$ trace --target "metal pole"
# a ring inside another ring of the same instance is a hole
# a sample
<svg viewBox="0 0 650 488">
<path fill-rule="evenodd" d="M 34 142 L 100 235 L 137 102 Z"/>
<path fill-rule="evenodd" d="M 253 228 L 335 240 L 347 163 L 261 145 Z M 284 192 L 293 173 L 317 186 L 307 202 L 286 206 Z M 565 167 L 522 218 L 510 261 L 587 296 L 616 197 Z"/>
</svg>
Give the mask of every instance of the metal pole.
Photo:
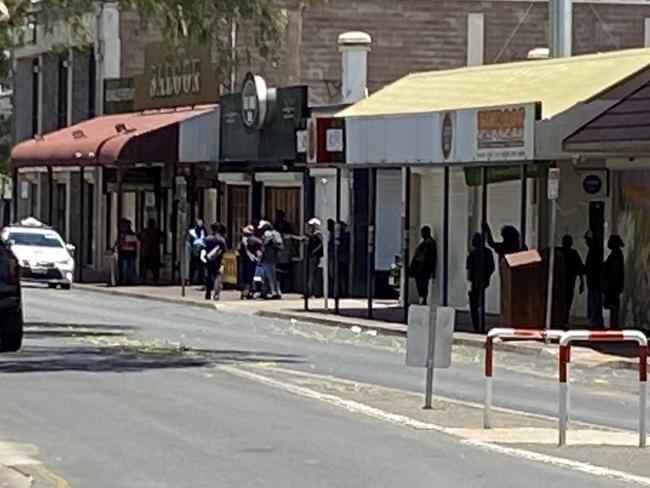
<svg viewBox="0 0 650 488">
<path fill-rule="evenodd" d="M 450 169 L 447 165 L 444 169 L 443 210 L 443 289 L 442 306 L 448 306 L 449 300 L 449 225 L 450 203 Z"/>
<path fill-rule="evenodd" d="M 572 52 L 572 0 L 549 0 L 549 44 L 552 58 L 571 56 Z"/>
<path fill-rule="evenodd" d="M 84 241 L 84 231 L 85 227 L 84 224 L 85 220 L 84 215 L 84 205 L 85 201 L 84 188 L 85 188 L 84 167 L 80 165 L 79 170 L 79 202 L 80 222 L 81 224 L 79 230 L 79 249 L 77 249 L 78 275 L 78 281 L 83 283 Z"/>
<path fill-rule="evenodd" d="M 12 200 L 13 214 L 10 220 L 14 222 L 18 222 L 18 210 L 19 188 L 19 172 L 18 168 L 13 168 L 12 196 Z"/>
<path fill-rule="evenodd" d="M 556 201 L 551 199 L 550 240 L 550 253 L 548 267 L 549 265 L 547 291 L 546 316 L 545 326 L 547 330 L 551 328 L 552 320 L 552 306 L 553 298 L 554 278 L 555 256 L 556 226 L 556 216 L 557 212 Z"/>
<path fill-rule="evenodd" d="M 403 322 L 408 324 L 409 294 L 409 281 L 408 270 L 410 259 L 410 222 L 411 204 L 410 200 L 411 188 L 411 168 L 403 168 L 403 206 L 404 210 L 403 221 L 403 241 L 401 265 L 402 295 L 403 307 L 404 311 Z"/>
<path fill-rule="evenodd" d="M 53 217 L 54 214 L 53 209 L 53 170 L 51 166 L 47 166 L 48 190 L 48 222 L 50 226 L 54 226 Z M 61 228 L 56 230 L 61 231 Z"/>
<path fill-rule="evenodd" d="M 431 409 L 432 407 L 434 372 L 434 359 L 436 319 L 435 307 L 433 305 L 433 287 L 431 282 L 430 284 L 427 299 L 428 306 L 430 310 L 429 319 L 429 333 L 426 374 L 425 399 L 424 409 Z"/>
<path fill-rule="evenodd" d="M 568 376 L 567 363 L 570 356 L 570 344 L 563 345 L 561 341 L 559 349 L 559 405 L 558 420 L 559 436 L 558 445 L 562 446 L 566 444 L 566 433 L 568 417 Z"/>
<path fill-rule="evenodd" d="M 488 210 L 488 176 L 487 167 L 482 167 L 481 170 L 481 251 L 485 253 L 486 243 L 487 212 Z M 479 322 L 480 332 L 486 331 L 486 315 L 485 292 L 485 288 L 481 286 L 480 297 L 480 311 Z M 484 266 L 484 261 L 482 258 L 479 263 L 479 282 L 483 284 L 485 271 Z M 496 266 L 500 266 L 498 262 Z"/>
<path fill-rule="evenodd" d="M 367 290 L 367 315 L 369 319 L 373 319 L 374 273 L 375 245 L 375 219 L 376 201 L 375 197 L 376 187 L 376 174 L 377 170 L 371 167 L 368 174 L 368 224 L 367 263 L 367 274 L 366 278 Z"/>
<path fill-rule="evenodd" d="M 340 265 L 339 261 L 340 257 L 340 240 L 341 200 L 341 168 L 337 166 L 336 171 L 336 217 L 334 243 L 334 289 L 335 313 L 338 314 L 340 310 L 339 306 L 340 306 L 339 300 L 340 296 Z"/>
<path fill-rule="evenodd" d="M 647 381 L 640 381 L 639 383 L 640 401 L 639 406 L 640 406 L 639 429 L 639 447 L 644 448 L 646 447 L 647 428 Z"/>
<path fill-rule="evenodd" d="M 521 167 L 521 189 L 520 228 L 521 244 L 522 248 L 526 246 L 527 212 L 527 203 L 528 199 L 527 194 L 527 165 L 523 164 Z"/>
<path fill-rule="evenodd" d="M 303 278 L 303 298 L 304 302 L 303 306 L 305 311 L 309 311 L 309 297 L 312 290 L 309 289 L 309 285 L 311 268 L 310 264 L 312 259 L 309 255 L 309 241 L 305 231 L 303 233 L 304 237 L 303 246 L 304 263 Z M 303 211 L 304 215 L 307 215 L 308 207 L 308 203 L 310 199 L 308 193 L 311 187 L 310 182 L 309 169 L 305 169 L 303 173 Z M 303 221 L 303 229 L 306 230 L 305 224 Z"/>
</svg>

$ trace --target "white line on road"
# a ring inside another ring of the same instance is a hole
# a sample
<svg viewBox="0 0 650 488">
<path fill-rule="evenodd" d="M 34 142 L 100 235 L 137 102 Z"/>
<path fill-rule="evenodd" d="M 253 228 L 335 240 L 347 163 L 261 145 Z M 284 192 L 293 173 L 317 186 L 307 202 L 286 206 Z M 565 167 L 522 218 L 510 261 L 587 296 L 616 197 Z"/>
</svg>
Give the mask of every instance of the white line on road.
<svg viewBox="0 0 650 488">
<path fill-rule="evenodd" d="M 221 366 L 220 369 L 230 374 L 247 379 L 300 396 L 327 403 L 354 413 L 358 413 L 394 424 L 421 430 L 428 430 L 440 432 L 461 439 L 461 444 L 508 456 L 563 468 L 599 477 L 606 477 L 626 482 L 650 487 L 650 478 L 574 460 L 534 452 L 519 448 L 506 447 L 488 442 L 465 438 L 452 429 L 386 411 L 354 401 L 275 379 L 261 374 L 231 366 Z"/>
</svg>

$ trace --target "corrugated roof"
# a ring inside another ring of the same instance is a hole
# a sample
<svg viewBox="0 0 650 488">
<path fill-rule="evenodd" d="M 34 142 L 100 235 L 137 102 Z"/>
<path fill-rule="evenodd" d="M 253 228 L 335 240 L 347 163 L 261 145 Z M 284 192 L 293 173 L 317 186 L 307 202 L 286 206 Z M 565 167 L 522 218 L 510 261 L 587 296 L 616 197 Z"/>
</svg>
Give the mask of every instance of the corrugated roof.
<svg viewBox="0 0 650 488">
<path fill-rule="evenodd" d="M 644 48 L 547 60 L 526 61 L 411 74 L 387 86 L 369 97 L 338 113 L 337 116 L 367 116 L 426 112 L 533 102 L 542 102 L 542 118 L 549 118 L 568 109 L 577 103 L 589 99 L 650 65 L 650 49 Z"/>
</svg>

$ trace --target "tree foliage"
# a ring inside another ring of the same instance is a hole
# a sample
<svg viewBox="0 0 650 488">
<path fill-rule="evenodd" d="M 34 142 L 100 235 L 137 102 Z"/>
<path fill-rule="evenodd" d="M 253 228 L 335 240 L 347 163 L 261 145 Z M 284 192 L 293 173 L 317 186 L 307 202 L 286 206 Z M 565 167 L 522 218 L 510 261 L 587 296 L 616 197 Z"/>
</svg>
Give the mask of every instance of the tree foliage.
<svg viewBox="0 0 650 488">
<path fill-rule="evenodd" d="M 138 13 L 144 26 L 159 29 L 167 40 L 174 43 L 189 42 L 211 43 L 220 62 L 229 62 L 231 51 L 229 36 L 232 22 L 252 26 L 253 44 L 247 47 L 266 60 L 273 55 L 286 25 L 286 10 L 275 0 L 118 0 L 114 1 L 100 0 L 93 2 L 86 0 L 0 0 L 0 58 L 4 58 L 4 62 L 0 62 L 0 80 L 8 74 L 9 49 L 23 45 L 26 41 L 26 26 L 33 22 L 43 26 L 51 25 L 53 21 L 65 20 L 79 37 L 84 35 L 82 17 L 89 12 L 97 11 L 101 4 L 110 3 Z"/>
</svg>

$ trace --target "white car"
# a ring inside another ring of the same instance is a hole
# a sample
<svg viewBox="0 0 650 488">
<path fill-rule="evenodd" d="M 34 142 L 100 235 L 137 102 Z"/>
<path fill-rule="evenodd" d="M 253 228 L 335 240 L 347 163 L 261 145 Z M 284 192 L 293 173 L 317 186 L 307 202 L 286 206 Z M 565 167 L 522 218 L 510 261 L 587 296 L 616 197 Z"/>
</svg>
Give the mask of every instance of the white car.
<svg viewBox="0 0 650 488">
<path fill-rule="evenodd" d="M 22 280 L 47 284 L 52 288 L 59 286 L 64 289 L 70 289 L 73 282 L 75 265 L 72 253 L 75 247 L 65 243 L 56 231 L 33 218 L 22 220 L 19 224 L 3 228 L 1 237 L 2 241 L 8 244 L 20 264 Z"/>
</svg>

